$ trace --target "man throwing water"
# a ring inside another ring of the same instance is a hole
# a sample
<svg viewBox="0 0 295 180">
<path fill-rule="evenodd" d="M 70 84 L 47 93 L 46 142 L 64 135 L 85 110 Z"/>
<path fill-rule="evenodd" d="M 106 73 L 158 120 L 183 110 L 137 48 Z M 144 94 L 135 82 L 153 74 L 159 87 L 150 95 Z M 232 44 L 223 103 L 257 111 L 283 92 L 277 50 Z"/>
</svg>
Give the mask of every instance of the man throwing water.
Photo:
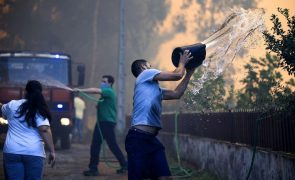
<svg viewBox="0 0 295 180">
<path fill-rule="evenodd" d="M 168 179 L 171 175 L 165 154 L 164 147 L 156 137 L 160 129 L 162 128 L 160 119 L 161 111 L 161 101 L 164 100 L 180 99 L 186 89 L 190 79 L 195 69 L 186 69 L 185 65 L 193 58 L 188 50 L 186 50 L 180 56 L 178 67 L 173 72 L 166 72 L 151 68 L 151 66 L 147 61 L 142 59 L 134 61 L 131 67 L 131 70 L 136 79 L 133 100 L 133 110 L 131 127 L 126 137 L 125 147 L 128 155 L 128 180 L 135 180 L 148 178 L 153 179 Z M 169 90 L 160 88 L 158 81 L 177 81 L 183 79 L 174 90 Z"/>
</svg>

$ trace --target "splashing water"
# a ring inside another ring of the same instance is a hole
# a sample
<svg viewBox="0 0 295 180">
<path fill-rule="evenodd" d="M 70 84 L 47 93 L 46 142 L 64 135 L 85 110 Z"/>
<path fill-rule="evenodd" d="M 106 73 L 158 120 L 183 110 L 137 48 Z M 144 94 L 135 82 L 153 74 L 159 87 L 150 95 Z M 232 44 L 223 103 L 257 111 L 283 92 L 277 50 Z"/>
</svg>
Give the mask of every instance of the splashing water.
<svg viewBox="0 0 295 180">
<path fill-rule="evenodd" d="M 241 48 L 253 48 L 257 43 L 258 39 L 261 39 L 262 33 L 265 29 L 264 18 L 263 18 L 265 13 L 263 9 L 246 10 L 244 9 L 234 9 L 230 11 L 232 12 L 226 19 L 219 29 L 208 38 L 201 43 L 206 44 L 206 58 L 201 66 L 204 70 L 202 77 L 197 80 L 193 81 L 194 86 L 192 90 L 193 94 L 197 94 L 202 87 L 205 82 L 212 79 L 216 79 L 226 68 L 233 60 Z"/>
</svg>

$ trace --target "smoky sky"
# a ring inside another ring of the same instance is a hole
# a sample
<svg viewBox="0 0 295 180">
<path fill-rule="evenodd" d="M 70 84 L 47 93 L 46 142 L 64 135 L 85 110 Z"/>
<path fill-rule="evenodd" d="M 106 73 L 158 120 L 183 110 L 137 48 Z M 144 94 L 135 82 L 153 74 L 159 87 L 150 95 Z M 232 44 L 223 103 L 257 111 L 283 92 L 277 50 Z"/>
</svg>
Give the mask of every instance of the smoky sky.
<svg viewBox="0 0 295 180">
<path fill-rule="evenodd" d="M 0 4 L 0 32 L 5 32 L 4 37 L 0 36 L 0 50 L 21 51 L 29 50 L 51 52 L 61 52 L 70 54 L 74 62 L 84 63 L 86 67 L 86 71 L 85 86 L 98 86 L 102 75 L 106 74 L 110 74 L 117 77 L 118 65 L 120 20 L 120 1 L 98 0 L 100 1 L 85 0 L 81 1 L 75 0 L 45 0 L 41 1 L 31 0 L 8 0 Z M 125 27 L 124 32 L 125 36 L 126 84 L 126 109 L 128 114 L 132 107 L 132 101 L 134 78 L 130 72 L 130 66 L 133 60 L 143 58 L 150 58 L 155 57 L 161 43 L 176 33 L 185 31 L 187 25 L 183 16 L 176 17 L 173 23 L 173 33 L 160 35 L 157 31 L 157 27 L 161 25 L 168 14 L 171 7 L 169 1 L 164 1 L 146 0 L 142 1 L 134 0 L 125 0 Z M 256 6 L 256 2 L 252 0 L 213 0 L 211 5 L 206 4 L 206 0 L 182 0 L 181 8 L 185 11 L 192 2 L 196 2 L 202 7 L 195 19 L 198 24 L 200 33 L 196 33 L 197 39 L 203 39 L 209 35 L 208 29 L 218 26 L 218 22 L 215 19 L 214 14 L 223 13 L 224 9 L 229 6 L 241 6 L 245 8 L 251 8 Z M 211 15 L 204 20 L 203 13 L 210 11 Z"/>
</svg>

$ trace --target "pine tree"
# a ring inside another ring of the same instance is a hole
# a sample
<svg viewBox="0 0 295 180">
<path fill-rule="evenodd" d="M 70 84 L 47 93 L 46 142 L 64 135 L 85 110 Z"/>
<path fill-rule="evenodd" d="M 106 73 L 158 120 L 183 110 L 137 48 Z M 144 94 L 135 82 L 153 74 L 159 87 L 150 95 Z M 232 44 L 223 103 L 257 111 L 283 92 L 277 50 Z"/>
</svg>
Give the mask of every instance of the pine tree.
<svg viewBox="0 0 295 180">
<path fill-rule="evenodd" d="M 277 55 L 279 64 L 283 69 L 287 70 L 290 75 L 292 75 L 291 74 L 295 76 L 295 16 L 290 17 L 289 12 L 289 10 L 287 9 L 278 8 L 278 12 L 282 14 L 286 19 L 287 21 L 287 25 L 288 29 L 286 30 L 282 29 L 282 24 L 280 20 L 277 15 L 273 14 L 272 13 L 271 20 L 273 23 L 273 27 L 271 28 L 273 33 L 266 31 L 263 33 L 264 35 L 267 47 L 266 48 Z"/>
</svg>

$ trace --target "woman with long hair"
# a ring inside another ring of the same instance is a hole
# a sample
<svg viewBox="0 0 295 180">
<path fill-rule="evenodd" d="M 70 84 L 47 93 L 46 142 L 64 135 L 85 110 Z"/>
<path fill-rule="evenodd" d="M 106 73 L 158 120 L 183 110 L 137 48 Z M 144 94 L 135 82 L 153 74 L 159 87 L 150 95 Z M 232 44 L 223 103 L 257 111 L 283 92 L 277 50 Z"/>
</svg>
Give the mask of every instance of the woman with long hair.
<svg viewBox="0 0 295 180">
<path fill-rule="evenodd" d="M 3 160 L 5 175 L 7 179 L 23 179 L 36 180 L 42 179 L 44 162 L 46 157 L 43 141 L 49 147 L 49 164 L 54 165 L 55 161 L 55 151 L 52 139 L 52 135 L 50 127 L 51 113 L 50 115 L 49 109 L 42 94 L 42 87 L 41 83 L 35 80 L 29 80 L 26 85 L 26 92 L 25 99 L 13 100 L 4 105 L 0 104 L 0 113 L 8 122 L 8 130 L 3 151 Z"/>
</svg>

